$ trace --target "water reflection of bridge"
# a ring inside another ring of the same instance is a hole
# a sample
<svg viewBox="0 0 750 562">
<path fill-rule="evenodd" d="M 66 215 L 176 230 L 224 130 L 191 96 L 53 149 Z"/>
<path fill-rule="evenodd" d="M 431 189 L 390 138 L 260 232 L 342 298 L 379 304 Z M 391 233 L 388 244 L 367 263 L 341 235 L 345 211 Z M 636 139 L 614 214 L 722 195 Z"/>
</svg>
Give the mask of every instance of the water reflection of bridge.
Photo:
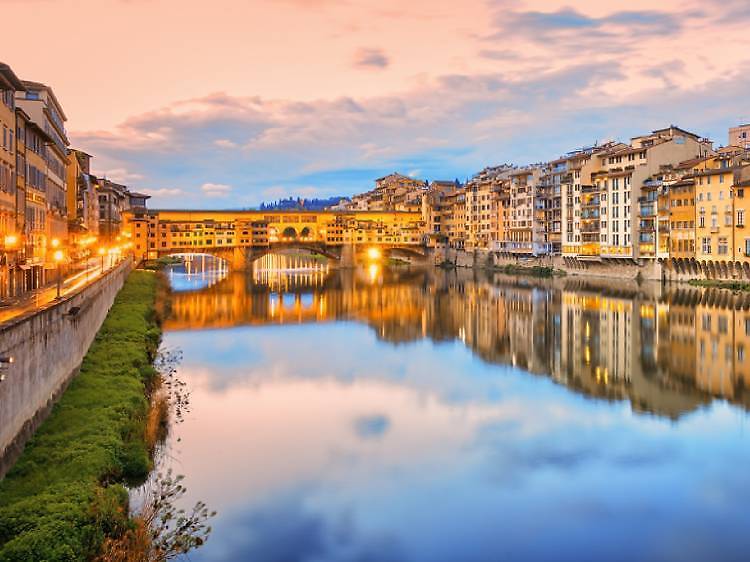
<svg viewBox="0 0 750 562">
<path fill-rule="evenodd" d="M 747 299 L 726 292 L 685 289 L 663 292 L 656 286 L 597 286 L 575 280 L 541 282 L 503 277 L 492 279 L 470 272 L 403 271 L 399 272 L 334 272 L 312 280 L 298 279 L 282 289 L 258 283 L 236 272 L 206 291 L 175 294 L 165 326 L 168 330 L 355 320 L 372 326 L 380 338 L 396 343 L 428 338 L 437 341 L 460 341 L 489 363 L 510 365 L 551 379 L 590 397 L 629 400 L 635 410 L 676 417 L 718 397 L 748 405 L 750 321 Z"/>
</svg>

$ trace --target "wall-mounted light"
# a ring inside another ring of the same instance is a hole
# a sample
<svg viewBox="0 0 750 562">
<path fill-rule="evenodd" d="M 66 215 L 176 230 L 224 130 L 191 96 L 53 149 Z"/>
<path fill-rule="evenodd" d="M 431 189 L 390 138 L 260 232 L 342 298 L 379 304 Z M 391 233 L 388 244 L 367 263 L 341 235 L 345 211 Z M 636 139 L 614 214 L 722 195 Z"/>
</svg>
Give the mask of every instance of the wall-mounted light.
<svg viewBox="0 0 750 562">
<path fill-rule="evenodd" d="M 11 356 L 0 356 L 0 383 L 6 380 L 6 372 L 10 364 L 14 363 L 14 358 Z"/>
</svg>

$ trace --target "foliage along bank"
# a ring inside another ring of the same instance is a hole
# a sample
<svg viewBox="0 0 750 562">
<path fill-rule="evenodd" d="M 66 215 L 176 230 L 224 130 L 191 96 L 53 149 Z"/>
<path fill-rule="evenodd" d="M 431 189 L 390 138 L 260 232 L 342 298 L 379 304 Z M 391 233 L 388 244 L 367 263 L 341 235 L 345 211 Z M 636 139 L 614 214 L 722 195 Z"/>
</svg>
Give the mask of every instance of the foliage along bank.
<svg viewBox="0 0 750 562">
<path fill-rule="evenodd" d="M 158 376 L 152 365 L 162 336 L 154 306 L 159 280 L 154 272 L 138 270 L 130 274 L 84 359 L 79 373 L 46 420 L 28 443 L 22 456 L 0 484 L 0 561 L 86 560 L 96 555 L 106 537 L 122 533 L 131 523 L 128 516 L 128 494 L 123 482 L 146 478 L 152 463 L 144 436 L 148 408 L 147 394 Z"/>
</svg>

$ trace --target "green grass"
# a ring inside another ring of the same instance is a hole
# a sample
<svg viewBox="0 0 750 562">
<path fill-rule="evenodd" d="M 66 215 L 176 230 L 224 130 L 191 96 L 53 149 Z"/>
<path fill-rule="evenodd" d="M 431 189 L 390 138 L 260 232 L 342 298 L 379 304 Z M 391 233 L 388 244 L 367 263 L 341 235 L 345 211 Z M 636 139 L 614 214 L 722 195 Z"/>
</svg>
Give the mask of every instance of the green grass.
<svg viewBox="0 0 750 562">
<path fill-rule="evenodd" d="M 561 272 L 557 272 L 554 268 L 541 266 L 524 266 L 511 264 L 495 268 L 501 272 L 510 275 L 525 275 L 542 278 L 551 278 L 557 275 L 561 274 Z"/>
<path fill-rule="evenodd" d="M 160 270 L 167 266 L 172 265 L 178 265 L 184 262 L 182 259 L 174 256 L 164 256 L 158 259 L 148 260 L 144 261 L 142 265 L 143 269 L 154 271 Z"/>
<path fill-rule="evenodd" d="M 157 288 L 157 274 L 146 271 L 135 271 L 130 274 L 82 363 L 81 369 L 47 419 L 28 443 L 22 456 L 0 485 L 0 561 L 86 560 L 95 555 L 105 537 L 119 531 L 128 524 L 126 480 L 144 478 L 152 466 L 143 437 L 144 424 L 148 406 L 145 390 L 155 375 L 152 363 L 160 341 L 160 333 L 154 310 L 154 300 Z"/>
<path fill-rule="evenodd" d="M 728 289 L 735 291 L 750 291 L 750 283 L 740 282 L 741 281 L 719 280 L 703 280 L 695 279 L 687 282 L 691 285 L 699 287 Z"/>
</svg>

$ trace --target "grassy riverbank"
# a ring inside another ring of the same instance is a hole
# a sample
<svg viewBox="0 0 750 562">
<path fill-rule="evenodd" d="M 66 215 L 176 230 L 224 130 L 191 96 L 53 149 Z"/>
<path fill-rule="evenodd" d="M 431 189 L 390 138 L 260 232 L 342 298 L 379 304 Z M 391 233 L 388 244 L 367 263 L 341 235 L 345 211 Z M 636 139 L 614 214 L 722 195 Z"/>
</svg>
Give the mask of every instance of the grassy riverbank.
<svg viewBox="0 0 750 562">
<path fill-rule="evenodd" d="M 565 275 L 563 271 L 558 271 L 551 267 L 536 266 L 508 265 L 492 268 L 496 271 L 510 275 L 523 275 L 541 278 L 552 278 L 552 277 Z"/>
<path fill-rule="evenodd" d="M 106 537 L 120 532 L 128 523 L 127 492 L 122 482 L 146 477 L 152 465 L 144 435 L 148 409 L 146 391 L 156 378 L 152 363 L 161 339 L 154 304 L 157 287 L 157 273 L 135 270 L 129 276 L 82 363 L 80 373 L 72 382 L 50 415 L 27 445 L 19 461 L 0 484 L 0 561 L 86 560 L 95 555 Z"/>
<path fill-rule="evenodd" d="M 719 280 L 695 279 L 687 282 L 691 285 L 698 287 L 727 289 L 735 291 L 750 291 L 750 283 L 727 280 Z"/>
</svg>

